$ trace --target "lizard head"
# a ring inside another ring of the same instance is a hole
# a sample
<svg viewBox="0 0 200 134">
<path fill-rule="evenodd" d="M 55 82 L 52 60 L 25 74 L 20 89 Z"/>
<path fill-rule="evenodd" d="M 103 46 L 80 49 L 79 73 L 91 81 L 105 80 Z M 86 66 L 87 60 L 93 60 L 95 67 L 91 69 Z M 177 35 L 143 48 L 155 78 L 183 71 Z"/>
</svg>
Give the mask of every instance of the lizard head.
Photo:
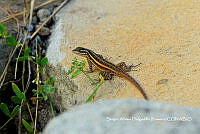
<svg viewBox="0 0 200 134">
<path fill-rule="evenodd" d="M 85 48 L 81 47 L 78 47 L 74 49 L 73 48 L 72 52 L 79 55 L 83 56 L 87 56 L 88 54 L 88 52 L 89 50 Z"/>
</svg>

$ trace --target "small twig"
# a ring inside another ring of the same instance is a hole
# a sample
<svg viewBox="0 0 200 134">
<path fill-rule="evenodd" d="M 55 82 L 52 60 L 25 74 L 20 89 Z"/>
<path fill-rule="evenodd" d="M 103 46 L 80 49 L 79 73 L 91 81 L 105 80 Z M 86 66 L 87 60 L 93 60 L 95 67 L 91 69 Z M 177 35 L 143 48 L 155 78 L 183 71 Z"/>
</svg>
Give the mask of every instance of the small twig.
<svg viewBox="0 0 200 134">
<path fill-rule="evenodd" d="M 25 27 L 27 23 L 26 22 L 26 12 L 24 11 L 30 11 L 26 9 L 28 8 L 27 7 L 26 0 L 24 0 L 24 10 L 23 17 Z M 26 41 L 26 38 L 25 39 Z"/>
<path fill-rule="evenodd" d="M 27 36 L 28 32 L 26 30 L 24 36 L 25 34 L 24 39 L 24 40 L 19 52 L 18 57 L 16 58 L 19 58 L 25 43 Z M 17 59 L 16 63 L 15 68 L 15 80 L 17 76 L 18 60 Z"/>
<path fill-rule="evenodd" d="M 0 90 L 1 88 L 2 87 L 5 80 L 6 74 L 7 76 L 7 70 L 3 76 L 2 74 L 3 78 L 0 85 Z"/>
<path fill-rule="evenodd" d="M 9 59 L 5 68 L 0 78 L 1 84 L 0 85 L 0 89 L 2 87 L 3 83 L 7 73 L 6 73 L 9 66 L 11 60 L 16 50 L 16 46 L 13 52 L 11 49 L 11 53 L 12 53 L 9 57 Z M 19 35 L 19 23 L 17 18 L 13 17 L 11 18 L 14 18 L 16 20 L 17 26 L 17 31 L 18 29 L 17 34 L 16 41 L 18 39 Z M 2 8 L 0 6 L 0 9 L 10 16 L 9 12 L 8 12 Z M 3 77 L 3 81 L 2 79 Z"/>
<path fill-rule="evenodd" d="M 34 8 L 36 9 L 34 10 L 39 9 L 47 5 L 57 1 L 61 1 L 59 0 L 50 0 L 46 2 Z"/>
<path fill-rule="evenodd" d="M 38 99 L 36 101 L 36 109 L 35 113 L 36 111 L 35 116 L 34 130 L 34 134 L 36 134 L 37 130 L 37 122 L 38 108 L 38 102 L 39 104 L 38 100 Z M 39 66 L 37 63 L 36 67 L 37 65 L 37 72 L 36 70 L 37 74 L 37 79 L 36 77 L 37 81 L 36 79 L 37 91 L 37 98 L 38 98 L 39 82 Z M 37 49 L 37 38 L 36 41 L 36 58 L 38 56 Z"/>
<path fill-rule="evenodd" d="M 32 35 L 30 39 L 31 40 L 40 30 L 54 15 L 68 2 L 69 2 L 69 0 L 65 0 L 65 1 L 61 3 L 59 7 L 57 7 L 53 13 L 43 22 L 40 26 Z"/>
<path fill-rule="evenodd" d="M 13 118 L 11 116 L 8 121 L 7 119 L 7 121 L 4 125 L 0 127 L 0 130 L 10 122 Z"/>
<path fill-rule="evenodd" d="M 16 17 L 12 17 L 14 20 L 15 18 L 15 20 L 17 24 L 17 32 L 16 41 L 18 39 L 19 33 L 19 21 Z M 12 13 L 10 10 L 11 13 L 10 13 L 3 8 L 1 6 L 0 9 L 4 12 L 9 16 L 12 16 Z"/>
<path fill-rule="evenodd" d="M 26 93 L 28 89 L 30 84 L 31 70 L 30 64 L 30 60 L 28 60 L 28 78 L 26 86 L 24 93 L 25 94 Z"/>
<path fill-rule="evenodd" d="M 21 116 L 21 110 L 23 102 L 23 100 L 22 100 L 19 112 L 19 119 L 18 130 L 18 134 L 21 134 L 21 119 L 22 121 Z M 20 56 L 22 49 L 23 48 L 25 43 L 26 43 L 27 33 L 27 31 L 25 31 L 25 36 L 23 42 L 23 44 L 18 55 L 18 58 Z M 26 11 L 26 0 L 24 0 L 24 14 L 23 12 L 24 18 L 24 24 L 26 27 L 26 21 L 25 17 Z M 24 68 L 25 66 L 23 61 L 23 65 L 22 80 L 22 87 L 24 92 L 24 83 L 23 85 L 24 81 Z M 18 60 L 16 61 L 15 74 L 15 80 L 16 78 L 17 68 L 18 64 Z M 29 107 L 28 108 L 30 111 Z"/>
<path fill-rule="evenodd" d="M 4 80 L 2 82 L 3 77 L 5 80 L 6 73 L 11 60 L 16 50 L 16 46 L 14 50 L 13 53 L 11 49 L 11 53 L 12 53 L 9 57 L 9 59 L 5 68 L 0 78 L 1 84 L 0 85 L 0 89 L 3 84 Z M 14 17 L 11 17 L 15 19 L 17 24 L 17 28 L 18 30 L 16 39 L 18 39 L 19 33 L 19 26 L 18 19 Z M 9 12 L 8 12 L 2 8 L 0 6 L 0 9 L 10 16 Z"/>
<path fill-rule="evenodd" d="M 12 10 L 9 3 L 8 7 L 8 11 L 9 10 L 11 14 L 15 14 L 18 13 L 18 10 L 14 10 L 13 12 L 13 8 Z"/>
<path fill-rule="evenodd" d="M 49 101 L 51 110 L 52 116 L 54 119 L 55 115 L 52 102 L 50 96 L 48 97 Z"/>
<path fill-rule="evenodd" d="M 17 24 L 17 33 L 16 40 L 18 40 L 19 36 L 20 27 L 19 24 L 19 20 L 15 17 L 12 18 L 15 19 Z M 10 12 L 9 16 L 12 16 L 13 14 L 10 8 L 8 8 L 9 13 Z"/>
<path fill-rule="evenodd" d="M 30 15 L 29 22 L 29 26 L 30 26 L 32 21 L 33 11 L 35 0 L 32 0 L 31 2 Z"/>
<path fill-rule="evenodd" d="M 30 82 L 31 71 L 30 66 L 30 60 L 28 60 L 28 66 L 29 74 L 26 86 L 26 87 L 24 92 L 25 94 L 28 89 Z M 31 3 L 30 14 L 29 23 L 29 27 L 31 25 L 33 12 L 34 4 L 35 0 L 32 0 Z"/>
<path fill-rule="evenodd" d="M 14 81 L 15 80 L 6 82 L 1 86 L 9 85 L 8 84 L 12 83 L 16 83 L 22 80 L 21 79 L 20 77 L 19 79 Z"/>
<path fill-rule="evenodd" d="M 4 19 L 0 21 L 1 24 L 5 22 L 6 22 L 14 17 L 20 16 L 24 14 L 24 10 L 23 12 L 18 13 L 14 15 L 7 17 Z M 26 12 L 27 12 L 27 11 L 26 10 Z"/>
<path fill-rule="evenodd" d="M 24 11 L 21 12 L 11 16 L 7 17 L 6 18 L 1 20 L 0 23 L 3 23 L 8 21 L 14 17 L 17 17 L 23 15 L 24 13 L 25 12 L 27 13 L 29 11 L 27 10 L 25 11 Z M 41 8 L 56 1 L 59 1 L 57 0 L 50 0 L 40 5 L 35 7 L 34 10 L 40 9 Z"/>
<path fill-rule="evenodd" d="M 21 110 L 23 105 L 23 101 L 22 99 L 21 104 L 19 110 L 18 119 L 19 117 L 18 130 L 18 134 L 21 134 Z"/>
</svg>

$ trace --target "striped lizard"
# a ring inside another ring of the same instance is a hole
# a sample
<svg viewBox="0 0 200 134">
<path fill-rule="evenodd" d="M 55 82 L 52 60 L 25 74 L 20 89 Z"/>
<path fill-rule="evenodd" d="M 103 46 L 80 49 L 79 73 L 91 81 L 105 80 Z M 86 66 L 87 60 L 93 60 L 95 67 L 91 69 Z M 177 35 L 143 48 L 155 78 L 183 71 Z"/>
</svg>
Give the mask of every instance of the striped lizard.
<svg viewBox="0 0 200 134">
<path fill-rule="evenodd" d="M 106 80 L 112 79 L 112 78 L 114 74 L 118 76 L 122 77 L 126 79 L 139 89 L 139 90 L 146 100 L 148 100 L 148 98 L 146 94 L 143 89 L 137 81 L 126 72 L 132 71 L 131 70 L 132 66 L 128 67 L 126 66 L 125 62 L 122 62 L 116 65 L 104 59 L 101 55 L 97 54 L 91 50 L 82 47 L 78 47 L 73 50 L 72 51 L 77 54 L 82 56 L 86 57 L 88 62 L 91 73 L 93 71 L 92 68 L 93 65 L 98 68 L 98 69 L 102 71 L 100 73 L 104 78 Z"/>
</svg>

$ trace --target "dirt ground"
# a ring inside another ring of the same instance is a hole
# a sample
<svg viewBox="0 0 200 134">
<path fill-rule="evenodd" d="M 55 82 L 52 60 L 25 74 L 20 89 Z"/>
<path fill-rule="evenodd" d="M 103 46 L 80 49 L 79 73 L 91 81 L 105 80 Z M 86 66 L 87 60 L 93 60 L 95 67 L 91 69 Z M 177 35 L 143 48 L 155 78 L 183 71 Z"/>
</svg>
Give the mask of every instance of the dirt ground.
<svg viewBox="0 0 200 134">
<path fill-rule="evenodd" d="M 24 7 L 24 0 L 0 0 L 0 21 L 4 19 L 4 18 L 8 16 L 7 12 L 9 11 L 10 13 L 10 11 L 14 13 L 21 13 L 19 12 L 23 11 Z M 4 26 L 6 26 L 7 30 L 11 31 L 13 30 L 17 30 L 17 24 L 15 20 L 13 19 L 11 20 L 10 20 L 6 22 L 3 23 Z M 39 5 L 47 1 L 48 0 L 36 0 L 35 2 L 35 6 Z M 18 17 L 17 17 L 19 21 L 19 24 L 22 25 L 23 25 L 23 20 L 22 16 Z M 49 5 L 45 6 L 48 7 L 48 6 Z M 27 0 L 29 1 L 31 0 Z"/>
</svg>

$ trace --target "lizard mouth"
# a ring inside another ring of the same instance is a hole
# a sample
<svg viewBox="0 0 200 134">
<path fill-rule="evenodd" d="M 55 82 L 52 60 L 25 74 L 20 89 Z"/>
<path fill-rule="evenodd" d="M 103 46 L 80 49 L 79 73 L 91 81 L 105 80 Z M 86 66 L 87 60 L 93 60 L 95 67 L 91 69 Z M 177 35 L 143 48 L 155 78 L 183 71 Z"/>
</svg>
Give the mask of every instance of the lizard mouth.
<svg viewBox="0 0 200 134">
<path fill-rule="evenodd" d="M 84 55 L 79 52 L 75 50 L 72 50 L 73 53 L 77 55 L 83 56 Z"/>
</svg>

